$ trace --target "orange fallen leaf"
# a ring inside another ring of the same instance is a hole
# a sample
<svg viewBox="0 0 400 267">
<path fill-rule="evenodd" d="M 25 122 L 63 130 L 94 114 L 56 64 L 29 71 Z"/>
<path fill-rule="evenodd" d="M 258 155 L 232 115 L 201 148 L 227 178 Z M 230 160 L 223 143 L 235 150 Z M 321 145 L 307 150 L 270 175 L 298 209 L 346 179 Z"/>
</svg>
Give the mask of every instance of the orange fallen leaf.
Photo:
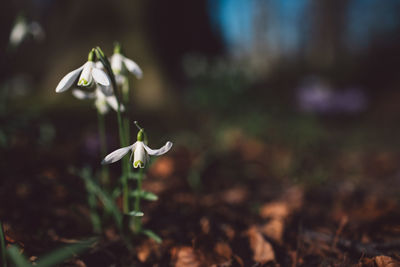
<svg viewBox="0 0 400 267">
<path fill-rule="evenodd" d="M 210 231 L 210 222 L 208 218 L 204 217 L 200 219 L 200 224 L 202 231 L 204 234 L 208 234 Z"/>
<path fill-rule="evenodd" d="M 232 251 L 230 247 L 227 243 L 223 242 L 217 242 L 214 248 L 215 253 L 222 257 L 226 260 L 230 260 L 232 256 Z"/>
<path fill-rule="evenodd" d="M 274 202 L 268 203 L 262 206 L 260 210 L 260 216 L 263 218 L 286 218 L 289 214 L 289 208 L 287 204 L 287 203 L 279 201 L 280 202 Z"/>
<path fill-rule="evenodd" d="M 176 247 L 171 250 L 173 266 L 178 267 L 204 267 L 206 266 L 203 255 L 198 251 L 190 247 L 186 247 L 176 248 Z"/>
<path fill-rule="evenodd" d="M 167 156 L 164 156 L 164 157 L 157 159 L 157 161 L 152 165 L 150 170 L 149 170 L 152 176 L 163 178 L 165 178 L 171 175 L 174 171 L 174 163 L 173 159 Z"/>
<path fill-rule="evenodd" d="M 231 204 L 240 204 L 247 200 L 248 194 L 248 190 L 245 188 L 241 187 L 237 187 L 231 188 L 222 192 L 221 193 L 221 199 L 225 202 Z"/>
<path fill-rule="evenodd" d="M 265 239 L 260 231 L 255 227 L 251 227 L 247 232 L 247 234 L 249 238 L 250 246 L 253 252 L 253 260 L 262 264 L 275 260 L 275 256 L 273 248 L 271 244 L 266 240 Z"/>
<path fill-rule="evenodd" d="M 376 256 L 375 258 L 375 262 L 377 266 L 378 267 L 398 267 L 400 266 L 400 262 L 388 256 L 383 256 L 383 255 L 381 256 Z"/>
<path fill-rule="evenodd" d="M 283 242 L 284 226 L 284 220 L 280 218 L 274 218 L 269 221 L 262 226 L 261 225 L 260 231 L 268 237 L 281 244 Z"/>
</svg>

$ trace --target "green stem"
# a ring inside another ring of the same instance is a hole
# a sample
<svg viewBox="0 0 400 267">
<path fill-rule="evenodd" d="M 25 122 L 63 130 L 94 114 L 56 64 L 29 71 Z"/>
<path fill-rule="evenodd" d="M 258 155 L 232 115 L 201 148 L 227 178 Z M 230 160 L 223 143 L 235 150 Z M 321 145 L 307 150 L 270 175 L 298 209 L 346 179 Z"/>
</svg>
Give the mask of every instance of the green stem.
<svg viewBox="0 0 400 267">
<path fill-rule="evenodd" d="M 128 194 L 129 194 L 128 180 L 129 162 L 128 158 L 124 157 L 122 160 L 122 181 L 123 203 L 123 212 L 128 214 L 129 210 L 129 198 Z M 124 129 L 121 116 L 120 107 L 120 102 L 117 103 L 119 103 L 117 111 L 117 115 L 119 130 L 119 135 L 121 147 L 126 147 L 124 132 Z"/>
<path fill-rule="evenodd" d="M 123 166 L 124 164 L 123 171 L 123 178 L 122 182 L 123 192 L 123 209 L 124 213 L 128 213 L 130 211 L 129 202 L 129 187 L 128 178 L 130 171 L 130 163 L 128 159 L 129 158 L 124 158 L 123 161 Z M 128 112 L 129 102 L 129 82 L 128 78 L 126 78 L 124 83 L 122 86 L 122 102 L 125 106 L 125 107 Z M 130 144 L 130 135 L 129 118 L 126 113 L 122 118 L 123 127 L 125 144 Z"/>
<path fill-rule="evenodd" d="M 88 192 L 88 202 L 90 209 L 90 215 L 93 228 L 93 231 L 97 234 L 101 233 L 101 221 L 99 216 L 97 212 L 97 202 L 96 195 L 92 192 Z"/>
<path fill-rule="evenodd" d="M 97 58 L 100 60 L 110 76 L 111 81 L 118 104 L 117 115 L 119 134 L 120 143 L 121 147 L 125 147 L 128 145 L 124 142 L 126 141 L 124 134 L 124 129 L 122 121 L 121 110 L 121 100 L 114 74 L 111 68 L 110 63 L 100 47 L 96 47 L 95 50 Z M 123 212 L 128 214 L 129 210 L 129 198 L 128 194 L 129 192 L 128 183 L 129 161 L 126 157 L 122 159 L 122 176 L 123 198 Z"/>
<path fill-rule="evenodd" d="M 122 101 L 125 106 L 126 110 L 127 110 L 126 115 L 123 122 L 124 124 L 125 135 L 126 141 L 129 145 L 130 141 L 130 123 L 128 113 L 130 105 L 130 94 L 129 81 L 128 77 L 125 77 L 124 82 L 122 86 Z"/>
<path fill-rule="evenodd" d="M 139 171 L 139 175 L 137 179 L 137 190 L 136 188 L 137 194 L 135 199 L 134 210 L 136 212 L 140 212 L 140 203 L 142 188 L 143 169 L 144 168 L 140 168 Z M 141 217 L 134 217 L 135 230 L 137 233 L 141 231 Z"/>
<path fill-rule="evenodd" d="M 104 115 L 99 112 L 97 112 L 98 116 L 98 127 L 100 143 L 101 151 L 100 150 L 101 156 L 101 158 L 104 158 L 107 152 L 107 147 L 105 129 L 105 124 Z M 101 184 L 105 187 L 103 188 L 108 188 L 110 183 L 109 176 L 109 170 L 108 165 L 102 165 L 101 176 Z"/>
<path fill-rule="evenodd" d="M 3 230 L 2 222 L 0 220 L 0 242 L 1 258 L 2 266 L 7 267 L 6 255 L 5 238 Z"/>
</svg>

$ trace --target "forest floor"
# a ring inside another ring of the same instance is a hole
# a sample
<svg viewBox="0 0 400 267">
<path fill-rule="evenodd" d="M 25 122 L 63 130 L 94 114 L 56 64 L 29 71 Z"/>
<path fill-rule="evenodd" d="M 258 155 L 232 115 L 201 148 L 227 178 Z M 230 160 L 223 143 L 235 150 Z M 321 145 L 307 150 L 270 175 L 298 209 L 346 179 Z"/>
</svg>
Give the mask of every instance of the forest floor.
<svg viewBox="0 0 400 267">
<path fill-rule="evenodd" d="M 143 184 L 144 189 L 159 195 L 158 201 L 145 202 L 142 208 L 144 212 L 143 225 L 158 234 L 164 241 L 160 244 L 144 236 L 123 237 L 109 218 L 104 219 L 103 231 L 96 242 L 89 250 L 65 262 L 62 266 L 275 266 L 400 266 L 400 208 L 399 199 L 400 173 L 399 169 L 400 155 L 396 149 L 352 147 L 344 149 L 333 146 L 318 146 L 310 150 L 300 151 L 288 145 L 280 145 L 256 138 L 251 138 L 238 129 L 229 134 L 230 140 L 223 150 L 190 149 L 178 142 L 169 153 L 155 161 L 149 168 Z M 26 149 L 37 136 L 21 131 L 17 131 L 10 147 L 4 150 L 1 167 L 4 171 L 1 192 L 1 215 L 8 245 L 16 244 L 27 257 L 33 262 L 54 248 L 93 236 L 84 183 L 81 178 L 68 172 L 68 164 L 64 164 L 68 159 L 75 158 L 72 164 L 85 160 L 86 154 L 75 155 L 84 138 L 78 136 L 76 143 L 71 143 L 72 139 L 83 133 L 69 133 L 68 139 L 61 137 L 51 150 L 43 146 L 35 146 L 31 149 Z M 110 167 L 114 185 L 118 182 L 119 163 Z M 92 162 L 98 162 L 98 158 L 92 158 Z M 74 125 L 70 129 L 80 129 Z M 128 238 L 131 245 L 125 244 Z"/>
</svg>

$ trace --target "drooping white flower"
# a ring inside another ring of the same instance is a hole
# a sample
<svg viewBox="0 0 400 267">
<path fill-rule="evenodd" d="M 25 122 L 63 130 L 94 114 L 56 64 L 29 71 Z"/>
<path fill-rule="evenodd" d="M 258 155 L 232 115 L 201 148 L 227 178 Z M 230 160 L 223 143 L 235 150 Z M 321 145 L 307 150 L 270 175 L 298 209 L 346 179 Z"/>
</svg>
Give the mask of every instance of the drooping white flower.
<svg viewBox="0 0 400 267">
<path fill-rule="evenodd" d="M 92 50 L 89 54 L 87 62 L 82 66 L 77 69 L 72 71 L 63 77 L 56 88 L 57 93 L 63 92 L 71 88 L 76 85 L 84 87 L 89 87 L 93 85 L 93 81 L 98 85 L 105 95 L 109 96 L 112 95 L 113 90 L 111 85 L 111 81 L 107 74 L 102 70 L 98 66 L 94 61 L 94 51 Z"/>
<path fill-rule="evenodd" d="M 173 144 L 169 140 L 162 148 L 154 150 L 148 147 L 144 142 L 144 130 L 141 128 L 137 136 L 137 141 L 133 144 L 129 146 L 118 149 L 113 152 L 109 154 L 103 159 L 102 164 L 108 164 L 113 163 L 119 160 L 129 152 L 131 151 L 131 159 L 133 157 L 133 168 L 144 168 L 149 159 L 149 155 L 159 156 L 168 152 L 171 148 Z"/>
<path fill-rule="evenodd" d="M 105 114 L 109 111 L 109 107 L 110 107 L 116 111 L 118 111 L 118 102 L 115 95 L 105 95 L 99 86 L 97 86 L 94 92 L 88 92 L 78 89 L 74 89 L 72 92 L 73 95 L 80 100 L 93 99 L 95 100 L 95 106 L 100 114 Z M 121 103 L 120 110 L 122 113 L 125 109 L 124 107 Z"/>
<path fill-rule="evenodd" d="M 111 56 L 110 61 L 111 67 L 116 77 L 116 81 L 118 84 L 122 84 L 127 77 L 128 72 L 132 73 L 133 74 L 138 78 L 142 78 L 143 74 L 143 73 L 140 67 L 132 60 L 124 56 L 121 52 L 121 46 L 117 43 L 114 48 L 114 54 Z"/>
<path fill-rule="evenodd" d="M 41 41 L 45 38 L 45 33 L 43 29 L 39 23 L 34 21 L 28 23 L 24 16 L 20 15 L 21 16 L 18 16 L 11 31 L 9 39 L 9 42 L 12 47 L 15 47 L 22 43 L 25 39 L 31 36 L 36 41 Z"/>
</svg>

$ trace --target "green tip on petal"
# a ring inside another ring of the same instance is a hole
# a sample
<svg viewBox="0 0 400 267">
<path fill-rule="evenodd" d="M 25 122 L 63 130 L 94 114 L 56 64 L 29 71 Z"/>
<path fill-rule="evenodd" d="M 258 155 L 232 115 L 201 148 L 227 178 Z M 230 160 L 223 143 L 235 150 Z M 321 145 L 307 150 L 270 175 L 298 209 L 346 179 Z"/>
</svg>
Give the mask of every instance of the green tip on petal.
<svg viewBox="0 0 400 267">
<path fill-rule="evenodd" d="M 143 142 L 145 138 L 145 133 L 143 128 L 141 129 L 140 130 L 137 135 L 137 141 L 139 141 Z"/>
<path fill-rule="evenodd" d="M 79 80 L 78 85 L 83 86 L 85 86 L 89 85 L 89 82 L 85 79 L 83 78 Z"/>
<path fill-rule="evenodd" d="M 134 168 L 139 168 L 137 167 L 143 168 L 144 167 L 144 163 L 140 160 L 138 160 L 134 162 Z"/>
<path fill-rule="evenodd" d="M 104 58 L 105 56 L 104 52 L 102 50 L 98 45 L 95 50 L 96 52 L 97 53 L 102 57 Z"/>
<path fill-rule="evenodd" d="M 93 62 L 95 61 L 95 50 L 93 49 L 89 52 L 88 57 L 88 61 Z"/>
<path fill-rule="evenodd" d="M 122 52 L 121 44 L 120 43 L 116 41 L 114 44 L 114 54 L 121 54 Z"/>
</svg>

